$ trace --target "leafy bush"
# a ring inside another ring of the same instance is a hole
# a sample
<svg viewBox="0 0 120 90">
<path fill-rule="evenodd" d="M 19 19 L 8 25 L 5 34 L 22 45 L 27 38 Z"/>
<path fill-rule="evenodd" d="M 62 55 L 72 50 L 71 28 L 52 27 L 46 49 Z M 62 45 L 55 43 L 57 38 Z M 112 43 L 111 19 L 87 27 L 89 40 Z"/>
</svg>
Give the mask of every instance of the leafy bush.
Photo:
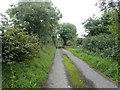
<svg viewBox="0 0 120 90">
<path fill-rule="evenodd" d="M 118 49 L 116 44 L 115 41 L 115 37 L 114 36 L 110 34 L 110 35 L 103 34 L 102 36 L 102 34 L 97 36 L 88 37 L 84 39 L 83 40 L 82 44 L 84 49 L 86 49 L 90 51 L 90 52 L 94 52 L 102 56 L 106 57 L 110 57 L 117 58 L 118 56 L 118 55 L 117 51 L 118 53 L 117 49 Z"/>
<path fill-rule="evenodd" d="M 4 34 L 2 42 L 3 50 L 2 48 L 3 52 L 2 55 L 4 60 L 3 61 L 3 62 L 7 62 L 11 60 L 14 61 L 21 61 L 32 58 L 35 54 L 36 56 L 37 51 L 38 53 L 37 47 L 39 47 L 39 43 L 38 39 L 39 40 L 37 36 L 27 35 L 29 34 L 25 31 L 21 29 L 15 28 L 17 29 L 7 29 L 5 33 Z"/>
</svg>

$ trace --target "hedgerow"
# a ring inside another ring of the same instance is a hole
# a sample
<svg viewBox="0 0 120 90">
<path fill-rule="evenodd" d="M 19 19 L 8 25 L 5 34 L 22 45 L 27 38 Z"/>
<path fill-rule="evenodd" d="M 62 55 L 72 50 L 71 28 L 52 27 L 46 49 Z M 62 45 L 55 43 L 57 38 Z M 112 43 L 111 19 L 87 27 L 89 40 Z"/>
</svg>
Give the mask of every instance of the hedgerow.
<svg viewBox="0 0 120 90">
<path fill-rule="evenodd" d="M 3 50 L 2 52 L 3 62 L 14 61 L 22 61 L 32 58 L 36 55 L 38 51 L 37 48 L 40 47 L 39 42 L 39 40 L 37 36 L 29 35 L 28 32 L 27 32 L 23 30 L 18 28 L 13 28 L 15 29 L 7 29 L 2 38 L 2 47 L 3 45 L 2 50 Z"/>
<path fill-rule="evenodd" d="M 105 34 L 101 34 L 101 35 L 94 36 L 85 38 L 84 40 L 83 38 L 82 44 L 83 48 L 89 50 L 91 52 L 92 52 L 96 53 L 103 57 L 111 57 L 115 59 L 118 59 L 118 53 L 117 55 L 118 49 L 115 39 L 115 37 L 114 36 L 110 34 L 110 35 Z"/>
</svg>

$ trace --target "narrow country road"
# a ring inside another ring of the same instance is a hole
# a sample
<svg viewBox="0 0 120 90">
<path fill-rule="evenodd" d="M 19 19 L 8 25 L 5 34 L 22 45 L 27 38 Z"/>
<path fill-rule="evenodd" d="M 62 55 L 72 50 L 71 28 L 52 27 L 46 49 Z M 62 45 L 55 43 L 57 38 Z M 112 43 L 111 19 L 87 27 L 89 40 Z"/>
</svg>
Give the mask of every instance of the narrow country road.
<svg viewBox="0 0 120 90">
<path fill-rule="evenodd" d="M 65 54 L 70 58 L 70 61 L 71 59 L 73 63 L 82 74 L 85 78 L 85 79 L 89 81 L 90 84 L 90 81 L 94 89 L 95 88 L 118 88 L 117 85 L 116 85 L 109 80 L 104 77 L 93 69 L 87 64 L 83 61 L 79 59 L 69 52 L 69 51 L 62 49 L 63 50 L 57 49 L 54 60 L 53 61 L 53 65 L 50 71 L 48 79 L 46 83 L 46 87 L 49 88 L 70 88 L 70 84 L 68 79 L 67 76 L 63 61 L 62 55 Z"/>
<path fill-rule="evenodd" d="M 50 71 L 48 79 L 45 86 L 47 88 L 70 88 L 70 85 L 69 85 L 65 70 L 64 63 L 63 65 L 62 51 L 59 49 L 57 49 L 56 52 L 53 62 L 53 65 Z"/>
</svg>

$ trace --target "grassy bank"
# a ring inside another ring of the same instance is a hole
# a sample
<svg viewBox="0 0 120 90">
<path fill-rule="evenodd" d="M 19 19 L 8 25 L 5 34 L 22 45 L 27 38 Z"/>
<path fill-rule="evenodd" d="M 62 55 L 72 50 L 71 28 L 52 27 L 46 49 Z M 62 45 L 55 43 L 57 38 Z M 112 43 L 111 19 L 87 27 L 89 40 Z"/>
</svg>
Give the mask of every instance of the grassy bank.
<svg viewBox="0 0 120 90">
<path fill-rule="evenodd" d="M 65 55 L 63 55 L 65 66 L 67 70 L 69 76 L 70 82 L 72 86 L 72 87 L 79 88 L 85 88 L 86 86 L 83 82 L 83 78 L 82 78 L 80 73 L 75 66 L 76 65 L 73 65 L 71 60 Z"/>
<path fill-rule="evenodd" d="M 52 60 L 54 56 L 55 50 L 56 49 L 52 46 L 49 45 L 45 46 L 41 49 L 41 50 L 39 54 L 40 56 L 39 58 L 35 58 L 32 60 L 30 60 L 13 64 L 14 65 L 9 65 L 3 64 L 3 72 L 2 70 L 3 78 L 2 76 L 3 80 L 3 88 L 41 88 L 45 82 L 46 78 L 47 78 L 48 72 L 52 64 Z"/>
<path fill-rule="evenodd" d="M 104 58 L 97 56 L 89 55 L 83 52 L 81 52 L 83 51 L 79 49 L 81 48 L 65 48 L 72 53 L 72 54 L 86 62 L 91 66 L 97 70 L 101 72 L 105 75 L 113 80 L 113 81 L 120 82 L 118 79 L 119 75 L 118 77 L 118 67 L 119 67 L 117 62 L 116 61 L 105 58 Z"/>
</svg>

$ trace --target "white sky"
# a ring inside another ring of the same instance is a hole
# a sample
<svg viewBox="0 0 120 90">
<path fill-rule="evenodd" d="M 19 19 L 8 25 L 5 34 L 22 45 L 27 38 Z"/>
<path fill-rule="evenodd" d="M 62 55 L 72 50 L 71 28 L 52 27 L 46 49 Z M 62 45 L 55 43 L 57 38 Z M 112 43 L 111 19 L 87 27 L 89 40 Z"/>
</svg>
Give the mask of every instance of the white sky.
<svg viewBox="0 0 120 90">
<path fill-rule="evenodd" d="M 81 35 L 85 33 L 85 29 L 84 29 L 82 24 L 81 23 L 83 22 L 94 14 L 99 17 L 100 15 L 99 8 L 95 6 L 95 3 L 98 1 L 96 0 L 52 0 L 54 4 L 61 12 L 63 16 L 63 19 L 62 17 L 61 22 L 68 22 L 73 24 L 76 25 L 78 34 L 80 34 L 77 36 L 81 37 Z M 10 7 L 8 6 L 14 3 L 18 2 L 18 0 L 2 0 L 0 4 L 0 13 L 3 13 Z"/>
</svg>

